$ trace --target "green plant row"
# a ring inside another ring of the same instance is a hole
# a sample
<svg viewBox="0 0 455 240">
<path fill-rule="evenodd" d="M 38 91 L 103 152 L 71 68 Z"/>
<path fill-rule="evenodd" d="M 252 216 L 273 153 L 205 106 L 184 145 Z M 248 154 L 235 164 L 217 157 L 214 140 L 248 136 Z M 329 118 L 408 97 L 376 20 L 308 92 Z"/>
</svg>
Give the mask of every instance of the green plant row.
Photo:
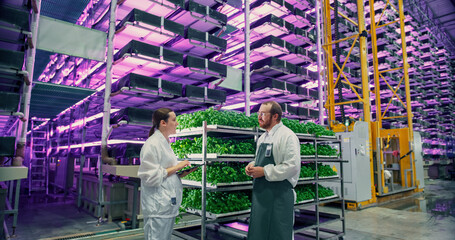
<svg viewBox="0 0 455 240">
<path fill-rule="evenodd" d="M 308 156 L 315 155 L 316 151 L 314 145 L 310 143 L 305 143 L 300 145 L 300 154 L 304 156 Z"/>
<path fill-rule="evenodd" d="M 337 150 L 333 148 L 329 145 L 326 145 L 318 144 L 318 149 L 317 151 L 318 155 L 334 156 L 338 155 L 338 154 Z M 315 155 L 316 151 L 314 145 L 310 143 L 305 143 L 300 145 L 300 154 L 303 156 L 311 156 Z"/>
<path fill-rule="evenodd" d="M 316 184 L 311 184 L 313 185 L 299 185 L 295 187 L 296 195 L 297 195 L 296 200 L 296 202 L 302 202 L 300 201 L 310 200 L 315 198 L 316 194 L 315 188 Z M 331 189 L 318 184 L 318 198 L 322 198 L 329 197 L 334 195 L 334 193 Z"/>
<path fill-rule="evenodd" d="M 303 164 L 301 165 L 300 178 L 306 178 L 311 177 L 309 178 L 314 178 L 316 173 L 315 163 L 306 163 L 308 164 Z M 329 165 L 325 165 L 321 163 L 318 163 L 318 175 L 319 177 L 323 177 L 336 176 L 337 174 Z"/>
<path fill-rule="evenodd" d="M 255 154 L 256 144 L 253 139 L 249 139 L 239 140 L 223 138 L 207 137 L 207 153 L 228 154 Z M 180 139 L 170 144 L 178 158 L 184 158 L 186 155 L 196 153 L 202 153 L 202 138 L 197 138 L 191 139 Z"/>
<path fill-rule="evenodd" d="M 217 214 L 233 212 L 245 210 L 249 209 L 251 206 L 251 202 L 248 194 L 244 192 L 207 192 L 206 199 L 207 204 L 205 209 L 209 212 Z M 183 194 L 182 207 L 201 210 L 202 209 L 201 204 L 202 200 L 201 199 L 202 194 L 200 189 L 187 189 L 183 189 Z"/>
<path fill-rule="evenodd" d="M 317 154 L 320 155 L 332 156 L 336 156 L 338 155 L 338 151 L 330 146 L 331 145 L 324 145 L 318 144 L 317 150 Z"/>
<path fill-rule="evenodd" d="M 312 122 L 305 123 L 301 123 L 297 120 L 283 118 L 282 120 L 283 124 L 289 128 L 296 133 L 310 134 L 314 134 L 316 137 L 323 136 L 335 136 L 334 132 L 325 128 L 325 127 L 316 124 Z"/>
<path fill-rule="evenodd" d="M 314 178 L 315 176 L 316 171 L 314 167 L 314 163 L 310 163 L 308 164 L 303 164 L 301 165 L 300 178 Z"/>
<path fill-rule="evenodd" d="M 296 203 L 299 202 L 305 201 L 306 200 L 310 200 L 315 198 L 315 191 L 309 186 L 311 185 L 299 185 L 295 187 L 296 197 Z"/>
<path fill-rule="evenodd" d="M 251 181 L 252 179 L 251 177 L 247 176 L 244 170 L 248 163 L 234 162 L 215 162 L 207 166 L 206 171 L 207 171 L 206 176 L 207 182 L 215 185 L 219 183 L 225 183 L 240 182 Z M 184 177 L 184 179 L 197 181 L 202 182 L 202 167 L 198 168 L 198 169 Z"/>
<path fill-rule="evenodd" d="M 207 121 L 207 125 L 220 125 L 243 128 L 250 128 L 259 127 L 257 113 L 253 113 L 249 117 L 242 113 L 231 111 L 219 111 L 209 107 L 208 109 L 187 114 L 182 114 L 176 117 L 179 124 L 178 129 L 184 129 L 198 127 L 202 126 L 203 121 Z M 317 137 L 322 136 L 335 136 L 334 132 L 312 122 L 305 123 L 301 123 L 297 120 L 282 118 L 282 123 L 296 133 L 313 134 Z"/>
<path fill-rule="evenodd" d="M 208 109 L 187 114 L 182 114 L 176 117 L 179 124 L 178 129 L 183 129 L 195 127 L 201 127 L 203 121 L 207 121 L 207 125 L 220 125 L 236 127 L 245 128 L 249 128 L 258 127 L 257 115 L 252 115 L 249 117 L 242 113 L 235 112 L 231 111 L 217 111 L 212 108 L 208 108 Z"/>
</svg>

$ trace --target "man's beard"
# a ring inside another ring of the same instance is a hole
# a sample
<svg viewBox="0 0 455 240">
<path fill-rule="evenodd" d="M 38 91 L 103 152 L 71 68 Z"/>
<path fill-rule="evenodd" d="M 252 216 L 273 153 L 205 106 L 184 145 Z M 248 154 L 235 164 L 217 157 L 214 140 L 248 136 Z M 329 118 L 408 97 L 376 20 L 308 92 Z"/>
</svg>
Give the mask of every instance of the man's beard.
<svg viewBox="0 0 455 240">
<path fill-rule="evenodd" d="M 271 117 L 266 120 L 263 120 L 263 122 L 262 126 L 260 125 L 261 128 L 266 129 L 267 129 L 271 126 L 272 122 L 271 120 L 273 119 Z"/>
</svg>

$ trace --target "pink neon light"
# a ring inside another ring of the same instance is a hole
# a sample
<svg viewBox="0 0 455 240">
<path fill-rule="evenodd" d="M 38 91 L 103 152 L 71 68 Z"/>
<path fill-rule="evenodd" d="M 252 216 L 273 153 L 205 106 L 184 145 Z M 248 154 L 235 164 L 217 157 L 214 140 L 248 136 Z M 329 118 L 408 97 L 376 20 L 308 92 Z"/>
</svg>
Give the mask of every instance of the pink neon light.
<svg viewBox="0 0 455 240">
<path fill-rule="evenodd" d="M 246 232 L 248 232 L 248 225 L 243 223 L 235 222 L 231 223 L 225 224 L 223 225 L 236 229 Z"/>
</svg>

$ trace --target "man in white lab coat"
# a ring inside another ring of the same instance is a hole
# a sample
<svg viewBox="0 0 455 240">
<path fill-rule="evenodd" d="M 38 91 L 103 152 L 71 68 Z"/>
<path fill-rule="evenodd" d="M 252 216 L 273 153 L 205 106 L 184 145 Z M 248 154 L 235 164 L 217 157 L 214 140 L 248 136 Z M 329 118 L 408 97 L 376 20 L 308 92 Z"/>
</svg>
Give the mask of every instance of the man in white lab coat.
<svg viewBox="0 0 455 240">
<path fill-rule="evenodd" d="M 258 113 L 258 120 L 260 127 L 267 131 L 257 140 L 257 149 L 255 161 L 251 162 L 245 169 L 246 174 L 254 178 L 253 183 L 252 206 L 250 217 L 248 236 L 248 240 L 288 240 L 293 239 L 294 207 L 295 197 L 294 187 L 296 186 L 300 172 L 301 163 L 300 152 L 300 143 L 296 134 L 281 122 L 282 110 L 279 104 L 273 101 L 263 102 Z"/>
</svg>

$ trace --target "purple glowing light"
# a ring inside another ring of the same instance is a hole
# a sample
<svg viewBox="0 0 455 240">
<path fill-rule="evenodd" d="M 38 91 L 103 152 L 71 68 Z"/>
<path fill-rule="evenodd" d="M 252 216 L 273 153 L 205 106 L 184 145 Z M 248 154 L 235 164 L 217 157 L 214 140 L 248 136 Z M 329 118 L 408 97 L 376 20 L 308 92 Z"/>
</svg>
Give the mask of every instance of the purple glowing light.
<svg viewBox="0 0 455 240">
<path fill-rule="evenodd" d="M 225 226 L 240 230 L 245 232 L 249 232 L 248 231 L 249 226 L 247 224 L 238 222 L 234 222 L 232 223 L 224 224 Z"/>
</svg>

